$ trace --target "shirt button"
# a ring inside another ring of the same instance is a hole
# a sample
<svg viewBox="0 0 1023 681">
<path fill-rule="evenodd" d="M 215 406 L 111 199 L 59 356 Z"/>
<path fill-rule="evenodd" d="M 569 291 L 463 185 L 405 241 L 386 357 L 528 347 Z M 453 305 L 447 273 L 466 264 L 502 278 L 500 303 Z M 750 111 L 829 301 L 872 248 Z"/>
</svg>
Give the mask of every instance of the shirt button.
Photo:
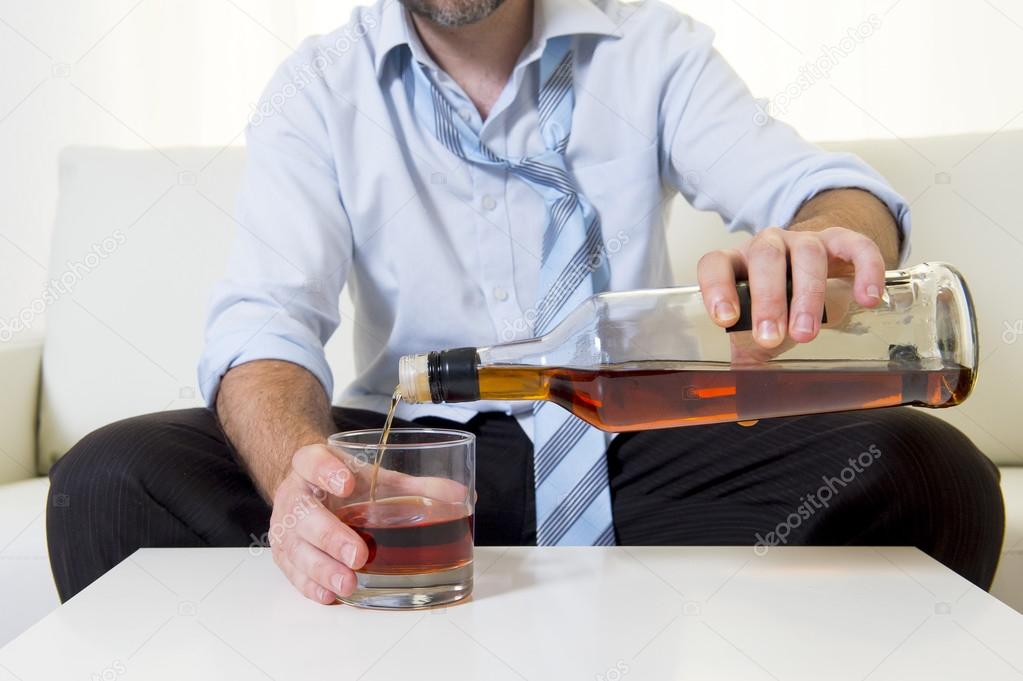
<svg viewBox="0 0 1023 681">
<path fill-rule="evenodd" d="M 489 195 L 484 195 L 481 200 L 481 204 L 484 209 L 488 211 L 491 211 L 495 209 L 497 205 L 497 201 L 493 196 Z"/>
<path fill-rule="evenodd" d="M 466 122 L 469 122 L 471 117 L 471 113 L 468 108 L 463 108 L 458 111 L 460 117 Z"/>
<path fill-rule="evenodd" d="M 495 287 L 493 290 L 493 295 L 496 300 L 503 302 L 507 300 L 509 296 L 508 291 L 501 287 Z"/>
</svg>

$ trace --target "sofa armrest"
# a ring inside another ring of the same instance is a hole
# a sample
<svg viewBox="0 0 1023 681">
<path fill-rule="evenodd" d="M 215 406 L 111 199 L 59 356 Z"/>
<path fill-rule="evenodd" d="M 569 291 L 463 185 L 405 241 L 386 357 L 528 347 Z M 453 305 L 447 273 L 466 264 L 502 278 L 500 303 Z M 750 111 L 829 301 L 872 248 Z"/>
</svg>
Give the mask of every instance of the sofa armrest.
<svg viewBox="0 0 1023 681">
<path fill-rule="evenodd" d="M 36 458 L 36 437 L 42 342 L 33 342 L 0 344 L 0 375 L 3 387 L 0 391 L 0 484 L 35 477 L 39 474 Z"/>
</svg>

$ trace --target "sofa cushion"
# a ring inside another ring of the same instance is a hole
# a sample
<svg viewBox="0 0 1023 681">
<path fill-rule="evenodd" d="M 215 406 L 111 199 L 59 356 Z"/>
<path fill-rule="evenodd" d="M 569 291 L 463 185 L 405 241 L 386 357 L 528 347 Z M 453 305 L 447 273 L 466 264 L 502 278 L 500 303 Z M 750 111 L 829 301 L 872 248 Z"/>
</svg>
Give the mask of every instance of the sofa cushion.
<svg viewBox="0 0 1023 681">
<path fill-rule="evenodd" d="M 992 593 L 1008 605 L 1023 613 L 1023 467 L 1006 467 L 1001 467 L 1002 479 L 1001 485 L 1006 508 L 1006 527 L 1001 558 L 992 588 Z"/>
<path fill-rule="evenodd" d="M 42 471 L 87 433 L 114 420 L 144 413 L 203 405 L 197 386 L 196 365 L 203 343 L 203 330 L 210 287 L 222 273 L 236 225 L 232 217 L 235 195 L 244 160 L 242 149 L 186 148 L 135 151 L 80 147 L 65 149 L 60 160 L 60 194 L 50 265 L 50 278 L 67 285 L 47 311 L 40 412 L 39 453 Z M 341 389 L 351 377 L 350 333 L 339 333 L 327 350 Z"/>
<path fill-rule="evenodd" d="M 0 374 L 3 378 L 4 390 L 0 391 L 0 484 L 37 476 L 36 447 L 36 428 L 41 347 L 41 342 L 19 342 L 0 343 Z"/>
<path fill-rule="evenodd" d="M 59 603 L 49 566 L 45 537 L 45 512 L 48 483 L 47 478 L 34 478 L 26 481 L 0 485 L 0 601 L 3 605 L 3 615 L 0 619 L 0 647 L 5 644 L 55 608 Z M 73 511 L 68 499 L 62 510 Z"/>
</svg>

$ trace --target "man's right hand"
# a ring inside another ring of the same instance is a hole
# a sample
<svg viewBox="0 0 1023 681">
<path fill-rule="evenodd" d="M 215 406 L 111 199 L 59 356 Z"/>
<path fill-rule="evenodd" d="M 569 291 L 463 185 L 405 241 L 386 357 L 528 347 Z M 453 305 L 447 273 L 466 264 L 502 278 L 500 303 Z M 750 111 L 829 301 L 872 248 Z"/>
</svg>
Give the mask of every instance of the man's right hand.
<svg viewBox="0 0 1023 681">
<path fill-rule="evenodd" d="M 324 445 L 316 444 L 303 447 L 294 454 L 290 471 L 274 493 L 269 538 L 274 560 L 295 587 L 309 599 L 325 604 L 335 603 L 336 597 L 349 595 L 357 588 L 354 570 L 363 566 L 368 558 L 368 547 L 355 531 L 341 522 L 329 509 L 332 497 L 344 498 L 355 490 L 356 475 Z"/>
</svg>

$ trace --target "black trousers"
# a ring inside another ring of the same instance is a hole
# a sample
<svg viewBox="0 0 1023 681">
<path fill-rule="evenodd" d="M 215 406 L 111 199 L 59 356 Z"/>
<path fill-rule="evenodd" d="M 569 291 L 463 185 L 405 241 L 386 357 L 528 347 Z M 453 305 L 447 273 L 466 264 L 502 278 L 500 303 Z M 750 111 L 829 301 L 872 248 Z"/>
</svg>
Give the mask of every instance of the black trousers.
<svg viewBox="0 0 1023 681">
<path fill-rule="evenodd" d="M 729 424 L 621 434 L 607 452 L 617 542 L 622 545 L 908 545 L 918 547 L 982 588 L 989 588 L 997 565 L 1005 523 L 998 470 L 961 432 L 919 409 L 895 409 L 764 420 L 752 428 Z M 248 546 L 267 532 L 271 510 L 257 492 L 210 410 L 191 409 L 140 416 L 115 423 L 84 437 L 52 470 L 47 529 L 51 564 L 61 599 L 67 600 L 140 547 Z M 415 424 L 466 429 L 477 434 L 477 480 L 476 536 L 478 545 L 528 545 L 536 542 L 531 441 L 511 416 L 482 413 L 465 425 L 434 417 L 418 419 Z M 383 414 L 335 407 L 333 414 L 339 431 L 382 426 Z"/>
</svg>

